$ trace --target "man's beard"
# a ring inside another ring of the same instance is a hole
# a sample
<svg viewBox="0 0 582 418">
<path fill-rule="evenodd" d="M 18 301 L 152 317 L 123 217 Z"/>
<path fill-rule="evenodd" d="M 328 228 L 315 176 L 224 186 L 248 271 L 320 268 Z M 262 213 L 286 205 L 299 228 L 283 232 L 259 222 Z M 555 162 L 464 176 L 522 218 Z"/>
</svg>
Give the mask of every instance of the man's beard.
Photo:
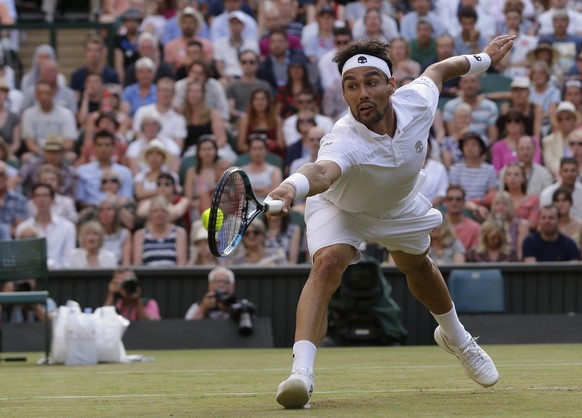
<svg viewBox="0 0 582 418">
<path fill-rule="evenodd" d="M 389 110 L 389 105 L 387 104 L 381 113 L 379 110 L 375 110 L 375 112 L 370 119 L 366 121 L 362 119 L 358 116 L 355 117 L 357 121 L 361 123 L 369 129 L 374 130 L 371 128 L 384 119 L 387 114 Z M 357 116 L 358 114 L 357 109 L 355 113 Z"/>
</svg>

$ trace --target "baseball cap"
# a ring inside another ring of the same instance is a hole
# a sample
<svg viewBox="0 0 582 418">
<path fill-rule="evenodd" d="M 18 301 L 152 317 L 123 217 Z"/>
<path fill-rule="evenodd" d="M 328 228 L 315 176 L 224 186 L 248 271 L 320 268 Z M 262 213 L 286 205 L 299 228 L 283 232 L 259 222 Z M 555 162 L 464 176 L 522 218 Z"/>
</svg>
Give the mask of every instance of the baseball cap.
<svg viewBox="0 0 582 418">
<path fill-rule="evenodd" d="M 524 76 L 516 76 L 512 81 L 510 85 L 510 88 L 523 88 L 525 89 L 530 87 L 531 83 L 529 78 Z"/>
</svg>

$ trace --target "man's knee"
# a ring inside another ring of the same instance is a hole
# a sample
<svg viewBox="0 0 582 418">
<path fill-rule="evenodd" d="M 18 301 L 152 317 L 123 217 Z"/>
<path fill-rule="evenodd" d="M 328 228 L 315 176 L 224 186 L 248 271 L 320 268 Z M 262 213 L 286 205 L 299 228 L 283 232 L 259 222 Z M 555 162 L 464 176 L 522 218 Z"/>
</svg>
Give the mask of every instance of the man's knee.
<svg viewBox="0 0 582 418">
<path fill-rule="evenodd" d="M 396 265 L 400 271 L 406 275 L 412 274 L 412 275 L 420 273 L 420 272 L 432 270 L 432 261 L 426 254 L 416 255 L 405 253 L 401 251 L 393 251 L 392 256 Z"/>
<path fill-rule="evenodd" d="M 316 273 L 312 279 L 318 280 L 327 287 L 331 287 L 335 291 L 340 284 L 342 275 L 345 270 L 354 256 L 354 251 L 341 247 L 337 248 L 329 247 L 318 252 L 314 258 L 314 262 L 313 271 Z"/>
</svg>

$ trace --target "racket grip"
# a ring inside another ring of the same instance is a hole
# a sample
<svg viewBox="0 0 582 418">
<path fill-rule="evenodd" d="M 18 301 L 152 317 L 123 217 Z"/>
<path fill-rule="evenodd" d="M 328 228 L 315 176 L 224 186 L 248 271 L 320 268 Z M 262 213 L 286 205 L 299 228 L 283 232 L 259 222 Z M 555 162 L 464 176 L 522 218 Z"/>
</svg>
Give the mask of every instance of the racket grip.
<svg viewBox="0 0 582 418">
<path fill-rule="evenodd" d="M 265 208 L 265 213 L 274 213 L 281 212 L 283 208 L 284 202 L 281 200 L 268 200 L 264 202 Z"/>
</svg>

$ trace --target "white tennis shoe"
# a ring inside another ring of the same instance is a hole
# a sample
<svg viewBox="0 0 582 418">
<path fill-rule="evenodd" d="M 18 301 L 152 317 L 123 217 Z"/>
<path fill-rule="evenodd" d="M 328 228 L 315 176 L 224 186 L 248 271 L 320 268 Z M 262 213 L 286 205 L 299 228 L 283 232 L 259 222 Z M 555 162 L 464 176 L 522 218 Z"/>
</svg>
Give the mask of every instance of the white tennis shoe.
<svg viewBox="0 0 582 418">
<path fill-rule="evenodd" d="M 476 342 L 476 338 L 474 338 L 467 332 L 467 339 L 460 347 L 455 347 L 450 345 L 439 325 L 434 332 L 434 338 L 437 344 L 447 352 L 456 356 L 459 360 L 466 374 L 477 383 L 485 387 L 490 387 L 497 383 L 499 378 L 499 374 L 492 360 L 483 349 L 482 350 Z"/>
<path fill-rule="evenodd" d="M 306 368 L 301 368 L 292 372 L 289 378 L 284 381 L 279 385 L 276 399 L 278 403 L 287 409 L 311 408 L 309 401 L 314 389 L 314 381 L 313 374 L 310 374 Z"/>
</svg>

